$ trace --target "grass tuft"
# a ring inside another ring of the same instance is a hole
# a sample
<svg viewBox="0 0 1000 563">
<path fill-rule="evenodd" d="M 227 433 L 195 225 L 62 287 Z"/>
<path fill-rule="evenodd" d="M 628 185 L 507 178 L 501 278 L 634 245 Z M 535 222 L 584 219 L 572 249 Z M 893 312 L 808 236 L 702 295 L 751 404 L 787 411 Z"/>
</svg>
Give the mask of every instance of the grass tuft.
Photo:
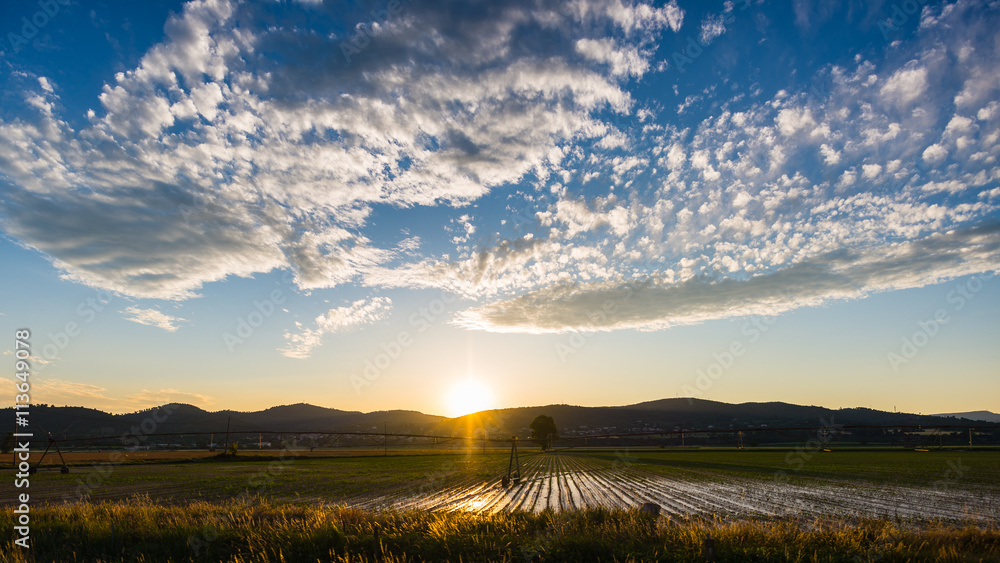
<svg viewBox="0 0 1000 563">
<path fill-rule="evenodd" d="M 335 562 L 474 561 L 506 563 L 520 561 L 704 561 L 705 538 L 713 537 L 717 562 L 767 561 L 795 562 L 1000 561 L 1000 530 L 935 522 L 909 523 L 885 519 L 838 520 L 816 519 L 721 520 L 656 518 L 638 511 L 600 508 L 583 511 L 491 514 L 369 511 L 356 508 L 276 502 L 260 496 L 214 503 L 199 501 L 184 505 L 161 505 L 141 495 L 124 501 L 39 506 L 31 514 L 31 549 L 25 550 L 7 542 L 0 549 L 0 561 L 26 563 L 55 561 L 104 563 L 133 561 L 253 563 L 275 561 L 304 562 L 312 561 Z M 14 536 L 12 518 L 0 522 L 0 533 Z"/>
</svg>

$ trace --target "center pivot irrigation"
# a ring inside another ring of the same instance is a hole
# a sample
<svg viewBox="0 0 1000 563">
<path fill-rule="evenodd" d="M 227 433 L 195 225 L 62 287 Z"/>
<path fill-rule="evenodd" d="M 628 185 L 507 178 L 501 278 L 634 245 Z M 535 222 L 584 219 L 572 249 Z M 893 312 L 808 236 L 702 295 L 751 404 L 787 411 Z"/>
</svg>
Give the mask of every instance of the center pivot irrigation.
<svg viewBox="0 0 1000 563">
<path fill-rule="evenodd" d="M 687 443 L 693 437 L 716 438 L 722 445 L 744 449 L 744 436 L 751 433 L 771 433 L 786 437 L 793 441 L 802 441 L 794 433 L 804 432 L 813 437 L 818 436 L 824 451 L 829 451 L 846 432 L 881 430 L 884 434 L 894 430 L 910 440 L 895 445 L 919 451 L 942 448 L 944 431 L 968 433 L 968 448 L 973 447 L 973 435 L 978 431 L 991 431 L 1000 429 L 997 424 L 924 426 L 920 425 L 841 425 L 787 427 L 783 428 L 755 427 L 732 429 L 685 429 L 561 436 L 557 440 L 564 448 L 614 446 L 614 440 L 663 438 L 647 444 L 662 447 L 692 447 Z M 518 485 L 522 482 L 521 461 L 518 450 L 519 437 L 500 438 L 427 434 L 353 431 L 233 430 L 229 428 L 224 431 L 146 433 L 143 438 L 164 437 L 181 438 L 191 436 L 204 436 L 225 435 L 228 446 L 229 436 L 256 435 L 260 444 L 264 435 L 280 437 L 291 436 L 332 437 L 337 444 L 342 437 L 374 439 L 368 445 L 383 450 L 383 455 L 388 455 L 389 439 L 414 440 L 426 440 L 428 445 L 441 446 L 458 443 L 481 443 L 485 454 L 487 443 L 510 445 L 510 457 L 506 474 L 501 481 L 504 488 Z M 108 441 L 120 440 L 121 436 L 111 435 L 92 437 L 59 438 L 47 432 L 48 440 L 45 450 L 29 472 L 36 473 L 50 450 L 54 449 L 60 460 L 60 471 L 67 474 L 70 470 L 59 444 L 73 444 L 73 449 L 108 446 Z"/>
<path fill-rule="evenodd" d="M 54 447 L 59 457 L 61 463 L 60 472 L 63 474 L 67 474 L 71 471 L 68 465 L 67 465 L 60 449 L 58 445 L 58 441 L 48 434 L 48 439 L 46 447 L 44 451 L 35 465 L 29 469 L 28 473 L 33 474 L 37 473 L 41 462 L 49 452 L 50 448 Z"/>
<path fill-rule="evenodd" d="M 517 447 L 517 438 L 516 436 L 512 438 L 511 442 L 510 461 L 509 459 L 507 474 L 502 479 L 501 483 L 503 488 L 507 488 L 512 484 L 515 486 L 520 485 L 521 481 L 520 461 L 518 456 Z"/>
</svg>

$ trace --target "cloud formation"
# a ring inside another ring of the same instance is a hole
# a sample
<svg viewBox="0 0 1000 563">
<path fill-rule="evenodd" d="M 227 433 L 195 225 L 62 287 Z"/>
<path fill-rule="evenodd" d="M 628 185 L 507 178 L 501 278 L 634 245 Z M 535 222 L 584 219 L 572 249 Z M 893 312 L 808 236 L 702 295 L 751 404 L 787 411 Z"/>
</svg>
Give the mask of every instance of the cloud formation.
<svg viewBox="0 0 1000 563">
<path fill-rule="evenodd" d="M 195 0 L 166 24 L 166 39 L 105 86 L 86 124 L 76 128 L 60 116 L 63 88 L 51 77 L 25 75 L 24 112 L 0 123 L 0 211 L 8 234 L 48 255 L 69 279 L 136 297 L 190 299 L 206 282 L 288 268 L 303 291 L 355 283 L 370 288 L 437 288 L 475 301 L 455 322 L 474 329 L 531 332 L 664 327 L 762 310 L 777 311 L 944 280 L 958 275 L 996 271 L 992 243 L 1000 192 L 1000 45 L 995 40 L 996 9 L 969 0 L 925 7 L 913 35 L 818 69 L 812 90 L 745 84 L 707 85 L 666 105 L 663 59 L 659 46 L 687 25 L 680 5 L 617 0 L 404 3 L 399 14 L 372 24 L 370 14 L 334 2 L 273 5 Z M 285 356 L 305 357 L 331 332 L 386 318 L 392 303 L 378 296 L 321 314 L 314 326 L 286 332 Z M 389 207 L 405 222 L 430 207 L 460 208 L 437 235 L 389 234 L 372 219 Z M 774 34 L 767 17 L 725 19 L 735 6 L 726 2 L 723 15 L 708 15 L 690 32 L 720 44 L 748 25 Z M 815 12 L 809 2 L 796 2 L 796 23 L 807 31 L 832 18 L 835 6 Z M 587 312 L 629 294 L 616 317 L 595 323 Z"/>
<path fill-rule="evenodd" d="M 280 351 L 287 357 L 301 359 L 309 357 L 313 349 L 322 343 L 323 338 L 326 334 L 340 332 L 352 329 L 356 327 L 374 323 L 389 316 L 392 309 L 392 303 L 389 298 L 381 297 L 357 300 L 348 306 L 330 309 L 325 315 L 318 316 L 315 320 L 315 327 L 304 328 L 300 323 L 296 323 L 299 332 L 286 331 L 284 335 L 287 345 Z"/>
<path fill-rule="evenodd" d="M 497 331 L 542 332 L 620 328 L 652 329 L 768 309 L 775 295 L 789 293 L 782 307 L 793 308 L 890 289 L 916 287 L 971 273 L 996 271 L 996 255 L 966 255 L 968 241 L 952 234 L 986 232 L 997 219 L 996 185 L 1000 182 L 1000 121 L 995 120 L 1000 83 L 981 80 L 1000 59 L 988 27 L 972 17 L 981 7 L 960 1 L 944 9 L 922 29 L 912 44 L 892 51 L 878 64 L 858 56 L 851 68 L 832 66 L 821 71 L 822 91 L 780 92 L 763 101 L 719 100 L 719 112 L 688 129 L 667 125 L 644 128 L 645 140 L 630 142 L 645 149 L 628 157 L 646 163 L 616 174 L 617 160 L 586 157 L 564 163 L 565 169 L 604 167 L 597 175 L 618 180 L 606 193 L 588 198 L 557 184 L 535 217 L 537 225 L 528 236 L 470 248 L 456 260 L 434 260 L 395 275 L 404 284 L 434 283 L 479 299 L 495 299 L 458 316 L 460 326 Z M 925 262 L 885 263 L 899 278 L 865 270 L 865 265 L 923 245 L 934 247 Z M 625 294 L 635 295 L 636 311 L 625 310 L 617 320 L 591 321 L 606 300 L 617 302 Z"/>
<path fill-rule="evenodd" d="M 180 403 L 191 404 L 205 408 L 213 403 L 211 397 L 201 394 L 178 391 L 170 388 L 154 390 L 143 389 L 138 392 L 119 397 L 109 396 L 106 388 L 91 384 L 55 378 L 46 378 L 31 385 L 33 402 L 56 405 L 79 406 L 85 405 L 90 408 L 94 408 L 116 413 L 134 412 L 143 409 L 171 403 Z"/>
<path fill-rule="evenodd" d="M 985 272 L 1000 273 L 1000 224 L 960 232 L 953 232 L 864 252 L 845 250 L 831 252 L 776 271 L 744 280 L 692 278 L 679 283 L 666 283 L 656 278 L 625 283 L 569 283 L 550 287 L 508 300 L 464 311 L 456 320 L 456 324 L 469 328 L 501 332 L 553 333 L 572 331 L 604 331 L 620 329 L 653 330 L 723 318 L 756 315 L 775 315 L 806 306 L 819 306 L 836 300 L 857 299 L 878 292 L 919 287 L 964 275 Z"/>
<path fill-rule="evenodd" d="M 134 306 L 130 306 L 124 312 L 124 319 L 144 325 L 156 327 L 171 332 L 176 331 L 179 327 L 177 323 L 186 320 L 181 318 L 171 316 L 154 309 L 142 309 Z"/>
<path fill-rule="evenodd" d="M 347 61 L 339 45 L 356 39 L 370 15 L 341 4 L 269 6 L 220 0 L 194 0 L 165 24 L 166 39 L 149 50 L 134 69 L 119 73 L 104 87 L 86 125 L 77 129 L 60 116 L 61 86 L 47 77 L 24 77 L 25 107 L 20 118 L 0 122 L 0 177 L 5 185 L 0 207 L 6 232 L 49 256 L 69 279 L 136 297 L 186 299 L 208 282 L 289 267 L 303 289 L 337 286 L 396 256 L 391 241 L 373 241 L 361 233 L 374 206 L 464 205 L 499 187 L 532 176 L 547 177 L 574 143 L 615 133 L 602 115 L 629 115 L 636 104 L 622 83 L 648 71 L 649 47 L 659 32 L 679 29 L 684 15 L 674 1 L 663 7 L 619 0 L 520 1 L 472 4 L 463 2 L 405 3 L 402 13 L 376 26 L 359 53 Z M 314 26 L 301 25 L 304 10 Z M 269 25 L 238 25 L 265 20 Z"/>
</svg>

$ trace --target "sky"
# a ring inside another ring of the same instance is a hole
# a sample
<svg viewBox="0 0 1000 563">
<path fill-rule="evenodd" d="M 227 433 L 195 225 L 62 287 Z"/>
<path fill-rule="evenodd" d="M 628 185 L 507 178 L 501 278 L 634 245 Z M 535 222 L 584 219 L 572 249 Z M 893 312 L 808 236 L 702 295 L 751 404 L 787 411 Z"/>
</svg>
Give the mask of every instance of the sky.
<svg viewBox="0 0 1000 563">
<path fill-rule="evenodd" d="M 480 408 L 552 404 L 619 405 L 670 397 L 694 397 L 729 402 L 770 401 L 928 413 L 1000 409 L 998 318 L 1000 311 L 1000 2 L 520 0 L 489 2 L 469 0 L 98 2 L 42 0 L 0 6 L 0 328 L 3 356 L 13 372 L 15 330 L 30 330 L 33 402 L 127 412 L 169 402 L 247 411 L 300 402 L 348 410 L 410 409 L 449 416 Z M 13 384 L 0 405 L 13 405 Z"/>
</svg>

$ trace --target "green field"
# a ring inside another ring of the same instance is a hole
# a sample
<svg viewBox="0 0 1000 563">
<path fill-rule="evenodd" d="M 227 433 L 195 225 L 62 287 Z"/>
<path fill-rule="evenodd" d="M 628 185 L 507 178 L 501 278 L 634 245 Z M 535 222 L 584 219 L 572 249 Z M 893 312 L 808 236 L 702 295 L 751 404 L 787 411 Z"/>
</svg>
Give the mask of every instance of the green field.
<svg viewBox="0 0 1000 563">
<path fill-rule="evenodd" d="M 32 479 L 33 498 L 46 501 L 79 500 L 81 490 L 92 500 L 122 500 L 141 492 L 160 502 L 186 502 L 199 499 L 218 500 L 249 493 L 279 500 L 310 499 L 332 502 L 401 487 L 425 488 L 465 476 L 491 480 L 506 472 L 508 461 L 507 453 L 446 453 L 417 455 L 309 457 L 291 452 L 281 455 L 241 455 L 234 458 L 200 458 L 187 461 L 169 460 L 131 464 L 92 463 L 73 465 L 69 474 L 44 469 Z M 1000 450 L 914 452 L 909 450 L 853 450 L 813 453 L 805 460 L 793 450 L 624 450 L 576 449 L 561 454 L 603 462 L 620 467 L 634 467 L 657 475 L 711 480 L 729 476 L 771 480 L 778 474 L 785 481 L 803 484 L 833 482 L 920 486 L 932 486 L 954 467 L 961 469 L 951 485 L 959 489 L 1000 492 Z M 522 462 L 528 462 L 540 455 L 536 450 L 521 455 Z"/>
<path fill-rule="evenodd" d="M 790 480 L 797 479 L 805 482 L 811 479 L 842 481 L 863 481 L 886 484 L 929 485 L 943 478 L 944 473 L 954 466 L 963 470 L 954 485 L 976 489 L 985 488 L 1000 491 L 1000 451 L 993 449 L 972 450 L 964 449 L 945 449 L 927 452 L 856 448 L 813 452 L 790 449 L 721 450 L 651 451 L 632 451 L 633 462 L 642 465 L 647 469 L 666 475 L 679 471 L 705 474 L 710 477 L 721 474 L 752 476 L 768 478 L 781 471 Z M 611 460 L 617 459 L 616 453 L 596 453 L 589 454 Z"/>
</svg>

